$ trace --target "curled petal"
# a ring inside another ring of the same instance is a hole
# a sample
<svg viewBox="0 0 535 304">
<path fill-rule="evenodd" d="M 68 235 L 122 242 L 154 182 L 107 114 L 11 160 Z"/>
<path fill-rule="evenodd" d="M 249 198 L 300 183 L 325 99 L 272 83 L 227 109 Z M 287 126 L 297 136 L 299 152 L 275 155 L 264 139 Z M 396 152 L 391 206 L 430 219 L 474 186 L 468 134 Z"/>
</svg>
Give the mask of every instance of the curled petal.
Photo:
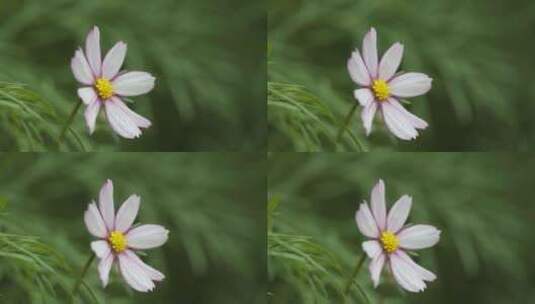
<svg viewBox="0 0 535 304">
<path fill-rule="evenodd" d="M 102 217 L 95 203 L 93 201 L 88 207 L 88 208 L 85 212 L 84 217 L 84 221 L 89 232 L 93 235 L 100 238 L 105 238 L 107 235 L 107 231 L 106 226 Z"/>
<path fill-rule="evenodd" d="M 399 231 L 398 236 L 400 247 L 411 250 L 418 249 L 422 249 L 431 247 L 438 243 L 440 236 L 441 231 L 430 225 L 415 225 Z"/>
<path fill-rule="evenodd" d="M 397 201 L 390 210 L 388 215 L 387 222 L 387 230 L 392 231 L 390 232 L 396 233 L 402 228 L 406 221 L 410 212 L 411 207 L 412 203 L 412 199 L 409 195 L 404 195 Z"/>
<path fill-rule="evenodd" d="M 432 79 L 426 75 L 421 73 L 407 73 L 394 77 L 389 83 L 391 93 L 395 96 L 403 98 L 414 97 L 422 95 L 426 93 L 431 89 L 432 83 Z"/>
<path fill-rule="evenodd" d="M 398 284 L 402 287 L 408 291 L 413 292 L 419 292 L 423 291 L 426 287 L 425 282 L 421 278 L 419 274 L 413 269 L 411 265 L 407 263 L 396 254 L 392 254 L 390 257 L 390 264 L 393 275 Z"/>
<path fill-rule="evenodd" d="M 119 135 L 125 138 L 131 139 L 139 137 L 141 135 L 141 131 L 135 121 L 133 121 L 129 112 L 125 112 L 124 109 L 126 106 L 117 98 L 113 98 L 104 103 L 105 107 L 106 115 L 108 121 L 113 130 Z"/>
<path fill-rule="evenodd" d="M 387 128 L 396 136 L 401 139 L 406 140 L 411 140 L 417 137 L 418 133 L 410 121 L 408 117 L 401 112 L 394 106 L 388 102 L 382 102 L 382 111 Z"/>
<path fill-rule="evenodd" d="M 361 233 L 366 236 L 370 238 L 377 238 L 379 235 L 379 231 L 377 225 L 373 216 L 366 202 L 365 202 L 360 205 L 360 207 L 356 213 L 355 217 L 357 225 Z"/>
<path fill-rule="evenodd" d="M 148 249 L 158 247 L 162 245 L 167 241 L 168 237 L 169 231 L 162 226 L 149 224 L 147 225 L 142 225 L 131 230 L 126 234 L 127 242 L 129 247 L 136 249 Z"/>
<path fill-rule="evenodd" d="M 385 186 L 383 180 L 379 180 L 372 190 L 371 197 L 371 202 L 372 212 L 379 228 L 382 231 L 386 228 L 386 216 L 385 193 Z"/>
<path fill-rule="evenodd" d="M 118 42 L 106 55 L 102 65 L 102 77 L 111 81 L 118 73 L 123 64 L 126 55 L 127 49 L 127 45 L 123 42 Z"/>
<path fill-rule="evenodd" d="M 80 49 L 76 51 L 74 56 L 71 61 L 71 69 L 77 81 L 85 85 L 92 85 L 95 81 L 93 73 L 85 56 L 82 50 Z"/>
<path fill-rule="evenodd" d="M 128 231 L 134 222 L 136 217 L 138 213 L 140 202 L 140 197 L 136 195 L 131 195 L 123 204 L 120 208 L 117 214 L 115 226 L 115 229 L 124 233 L 124 232 Z"/>
<path fill-rule="evenodd" d="M 347 66 L 351 79 L 356 83 L 361 86 L 370 86 L 372 80 L 369 73 L 367 68 L 358 50 L 355 50 L 352 55 L 348 61 Z"/>
<path fill-rule="evenodd" d="M 156 281 L 162 281 L 165 277 L 165 275 L 143 262 L 133 251 L 129 250 L 128 249 L 125 253 L 125 254 L 142 269 L 151 280 Z"/>
<path fill-rule="evenodd" d="M 117 106 L 129 117 L 131 121 L 135 123 L 139 128 L 147 128 L 151 126 L 151 122 L 149 120 L 133 111 L 123 102 L 118 98 L 117 97 L 113 97 L 112 99 Z"/>
<path fill-rule="evenodd" d="M 119 267 L 122 275 L 126 282 L 134 289 L 140 292 L 145 292 L 152 291 L 155 287 L 154 283 L 144 270 L 133 260 L 126 254 L 124 253 L 119 255 L 118 254 L 119 263 Z"/>
<path fill-rule="evenodd" d="M 396 256 L 397 255 L 414 269 L 420 276 L 422 280 L 431 282 L 435 280 L 437 276 L 433 273 L 422 267 L 413 261 L 408 254 L 401 250 L 400 250 L 396 252 Z"/>
<path fill-rule="evenodd" d="M 150 92 L 154 88 L 155 84 L 155 77 L 148 73 L 144 72 L 128 72 L 118 76 L 113 82 L 113 86 L 117 94 L 123 96 L 136 96 L 144 94 Z"/>
<path fill-rule="evenodd" d="M 397 109 L 401 114 L 405 116 L 408 121 L 412 124 L 414 128 L 419 129 L 426 129 L 428 126 L 427 122 L 411 113 L 404 108 L 397 100 L 393 98 L 389 98 L 388 103 Z"/>
</svg>

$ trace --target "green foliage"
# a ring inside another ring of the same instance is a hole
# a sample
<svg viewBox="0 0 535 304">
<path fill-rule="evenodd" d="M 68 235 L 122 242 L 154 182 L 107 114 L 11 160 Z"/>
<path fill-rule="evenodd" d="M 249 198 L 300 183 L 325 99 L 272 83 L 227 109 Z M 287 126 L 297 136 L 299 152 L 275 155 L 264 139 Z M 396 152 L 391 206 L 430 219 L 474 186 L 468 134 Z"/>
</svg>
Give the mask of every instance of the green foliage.
<svg viewBox="0 0 535 304">
<path fill-rule="evenodd" d="M 374 0 L 292 1 L 270 0 L 268 35 L 270 50 L 268 73 L 269 82 L 301 87 L 307 92 L 286 102 L 286 111 L 281 110 L 282 105 L 272 106 L 276 95 L 268 94 L 269 144 L 270 151 L 286 151 L 290 148 L 299 151 L 335 150 L 360 151 L 359 146 L 352 144 L 352 136 L 346 135 L 340 145 L 334 145 L 337 129 L 355 101 L 352 93 L 356 86 L 349 78 L 346 68 L 346 62 L 355 46 L 360 48 L 363 36 L 371 26 L 377 27 L 381 54 L 393 43 L 399 41 L 405 45 L 405 54 L 401 69 L 405 71 L 422 71 L 434 79 L 432 91 L 425 96 L 413 99 L 409 109 L 430 123 L 430 128 L 414 143 L 397 143 L 388 133 L 376 117 L 374 132 L 368 139 L 365 135 L 359 115 L 354 115 L 350 127 L 358 140 L 375 149 L 392 147 L 397 150 L 457 150 L 526 149 L 533 145 L 534 121 L 528 118 L 535 108 L 527 101 L 535 98 L 535 91 L 528 89 L 532 73 L 527 67 L 534 63 L 535 44 L 524 41 L 535 18 L 527 13 L 532 5 L 529 1 L 516 1 L 514 7 L 506 0 L 494 1 L 492 7 L 484 0 L 457 2 L 416 0 L 412 1 Z M 302 109 L 298 111 L 290 108 L 299 106 L 306 109 L 313 99 L 314 107 L 329 115 L 317 116 L 321 122 L 314 122 L 314 117 Z"/>
<path fill-rule="evenodd" d="M 167 0 L 149 1 L 137 0 L 101 1 L 46 0 L 46 4 L 39 0 L 5 0 L 0 2 L 0 81 L 25 84 L 33 97 L 21 101 L 36 112 L 30 115 L 26 110 L 16 110 L 22 103 L 13 101 L 3 101 L 0 106 L 11 108 L 9 115 L 0 115 L 0 147 L 4 150 L 56 150 L 55 139 L 78 99 L 76 94 L 77 84 L 70 70 L 70 61 L 76 49 L 84 44 L 86 35 L 94 24 L 100 26 L 103 52 L 109 50 L 115 42 L 121 40 L 129 44 L 125 69 L 149 71 L 157 77 L 156 89 L 147 95 L 133 98 L 136 102 L 128 105 L 152 121 L 153 125 L 139 140 L 131 141 L 121 140 L 114 135 L 102 117 L 98 120 L 96 133 L 90 137 L 87 132 L 81 110 L 76 118 L 73 132 L 69 133 L 64 150 L 83 151 L 77 132 L 87 149 L 103 151 L 114 150 L 168 151 L 185 150 L 255 150 L 264 146 L 265 114 L 263 101 L 265 77 L 261 70 L 265 38 L 257 34 L 265 28 L 262 6 L 258 3 L 229 0 L 217 2 L 188 0 L 184 1 Z M 42 116 L 43 120 L 34 121 L 37 115 Z M 43 108 L 44 113 L 29 105 Z"/>
<path fill-rule="evenodd" d="M 371 189 L 380 177 L 385 180 L 388 208 L 404 193 L 413 196 L 413 206 L 409 219 L 410 223 L 432 224 L 442 230 L 441 242 L 435 247 L 417 252 L 416 261 L 436 274 L 438 278 L 422 294 L 409 294 L 399 289 L 388 272 L 384 272 L 378 290 L 372 287 L 366 262 L 351 290 L 350 303 L 366 303 L 366 297 L 373 303 L 485 303 L 489 304 L 524 303 L 533 296 L 534 271 L 531 255 L 535 247 L 530 227 L 535 210 L 531 202 L 534 194 L 530 176 L 535 168 L 535 157 L 522 154 L 456 154 L 436 153 L 396 154 L 379 152 L 371 154 L 324 154 L 272 153 L 269 158 L 268 189 L 271 196 L 280 200 L 276 212 L 272 212 L 272 230 L 269 234 L 269 285 L 270 303 L 341 303 L 341 289 L 347 281 L 362 251 L 361 243 L 364 239 L 356 227 L 354 216 L 359 203 L 369 199 Z"/>
<path fill-rule="evenodd" d="M 101 186 L 108 177 L 114 181 L 116 209 L 132 193 L 141 195 L 141 208 L 136 223 L 153 223 L 163 225 L 171 231 L 169 241 L 162 247 L 144 252 L 142 259 L 165 274 L 166 278 L 152 293 L 144 294 L 135 292 L 126 285 L 116 269 L 112 270 L 111 283 L 106 289 L 102 288 L 95 262 L 91 267 L 85 280 L 86 285 L 76 303 L 259 303 L 265 299 L 265 232 L 264 210 L 257 203 L 264 199 L 265 178 L 257 173 L 266 171 L 261 157 L 254 154 L 168 154 L 164 153 L 24 154 L 0 154 L 0 196 L 11 202 L 0 219 L 0 225 L 7 230 L 0 232 L 0 298 L 2 303 L 64 303 L 90 253 L 89 243 L 94 239 L 87 231 L 83 221 L 83 214 L 89 202 L 97 198 Z"/>
</svg>

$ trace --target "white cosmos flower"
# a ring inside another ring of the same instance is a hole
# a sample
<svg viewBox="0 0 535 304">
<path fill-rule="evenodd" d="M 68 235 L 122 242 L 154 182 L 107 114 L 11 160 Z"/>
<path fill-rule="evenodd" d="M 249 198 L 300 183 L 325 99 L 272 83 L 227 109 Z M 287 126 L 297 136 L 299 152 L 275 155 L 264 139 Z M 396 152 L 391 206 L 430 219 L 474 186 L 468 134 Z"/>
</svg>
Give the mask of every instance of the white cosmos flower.
<svg viewBox="0 0 535 304">
<path fill-rule="evenodd" d="M 167 241 L 169 231 L 162 226 L 150 224 L 137 226 L 132 225 L 138 213 L 140 202 L 140 196 L 132 195 L 125 201 L 116 214 L 114 209 L 113 188 L 112 180 L 108 180 L 100 190 L 99 201 L 99 208 L 94 201 L 89 206 L 84 215 L 84 220 L 88 230 L 92 235 L 100 239 L 91 243 L 91 247 L 95 254 L 100 260 L 98 268 L 101 280 L 104 287 L 108 284 L 110 271 L 114 263 L 118 264 L 120 272 L 127 283 L 134 289 L 141 292 L 152 291 L 155 287 L 154 281 L 162 281 L 165 277 L 162 273 L 144 263 L 136 254 L 136 251 L 154 248 L 161 246 Z"/>
<path fill-rule="evenodd" d="M 91 135 L 94 131 L 96 120 L 102 106 L 105 111 L 107 120 L 114 131 L 122 137 L 130 139 L 140 137 L 142 128 L 147 128 L 151 126 L 151 122 L 128 108 L 121 98 L 141 95 L 149 92 L 154 88 L 155 78 L 149 73 L 136 71 L 128 72 L 120 70 L 126 57 L 127 45 L 123 42 L 118 42 L 101 61 L 100 34 L 99 28 L 95 26 L 86 38 L 85 53 L 82 49 L 78 49 L 71 61 L 71 68 L 76 80 L 84 86 L 78 90 L 78 96 L 86 104 L 85 117 L 87 126 Z"/>
<path fill-rule="evenodd" d="M 412 205 L 412 198 L 406 195 L 402 196 L 393 206 L 387 216 L 385 200 L 385 188 L 384 183 L 381 179 L 373 189 L 371 195 L 371 211 L 366 202 L 362 203 L 356 214 L 356 221 L 358 228 L 362 234 L 371 239 L 362 243 L 363 249 L 371 260 L 369 267 L 370 274 L 375 287 L 378 286 L 382 270 L 386 264 L 399 286 L 411 292 L 422 292 L 426 287 L 425 281 L 433 281 L 437 278 L 433 273 L 416 264 L 407 253 L 407 250 L 417 250 L 431 247 L 438 243 L 441 232 L 431 225 L 405 225 Z"/>
<path fill-rule="evenodd" d="M 418 135 L 417 129 L 426 129 L 428 125 L 425 121 L 409 112 L 400 104 L 400 99 L 414 97 L 425 94 L 431 89 L 432 79 L 423 73 L 405 73 L 395 74 L 401 62 L 404 48 L 402 44 L 396 43 L 387 51 L 379 62 L 377 47 L 377 33 L 373 27 L 364 38 L 361 54 L 357 48 L 352 54 L 347 65 L 349 73 L 353 81 L 362 88 L 354 90 L 354 96 L 363 108 L 361 116 L 367 136 L 371 133 L 373 120 L 377 110 L 382 115 L 388 129 L 397 137 L 404 140 L 415 139 Z"/>
</svg>

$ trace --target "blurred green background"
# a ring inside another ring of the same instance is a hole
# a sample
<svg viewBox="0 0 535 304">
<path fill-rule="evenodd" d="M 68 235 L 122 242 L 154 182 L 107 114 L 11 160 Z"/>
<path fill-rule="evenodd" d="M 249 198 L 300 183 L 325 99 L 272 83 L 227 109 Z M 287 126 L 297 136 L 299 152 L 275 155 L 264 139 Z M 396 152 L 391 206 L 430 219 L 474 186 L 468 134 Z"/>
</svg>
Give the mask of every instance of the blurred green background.
<svg viewBox="0 0 535 304">
<path fill-rule="evenodd" d="M 535 146 L 535 124 L 533 119 L 535 94 L 533 73 L 535 45 L 529 38 L 535 21 L 533 1 L 483 0 L 459 1 L 438 0 L 434 1 L 420 0 L 401 1 L 395 0 L 270 0 L 268 22 L 268 97 L 269 151 L 359 151 L 363 150 L 418 151 L 472 151 L 505 150 L 528 151 Z M 365 135 L 359 115 L 355 115 L 350 126 L 353 134 L 346 134 L 342 142 L 335 145 L 336 132 L 354 101 L 352 92 L 357 86 L 350 80 L 346 67 L 347 60 L 355 47 L 361 48 L 362 38 L 372 25 L 377 28 L 380 54 L 398 40 L 406 46 L 401 70 L 427 73 L 434 79 L 433 88 L 426 96 L 411 99 L 409 110 L 428 121 L 430 126 L 417 141 L 408 143 L 399 141 L 388 134 L 381 121 L 375 120 L 374 131 L 368 139 Z"/>
<path fill-rule="evenodd" d="M 380 153 L 361 154 L 322 154 L 272 153 L 269 158 L 268 181 L 269 200 L 268 267 L 270 303 L 355 303 L 392 304 L 445 303 L 523 304 L 533 302 L 535 295 L 535 275 L 533 223 L 535 217 L 533 175 L 535 168 L 535 157 L 531 154 L 456 153 Z M 359 204 L 364 200 L 369 201 L 371 189 L 380 178 L 385 180 L 388 209 L 403 193 L 413 196 L 413 204 L 409 219 L 410 223 L 431 224 L 442 230 L 441 239 L 437 246 L 420 251 L 416 261 L 437 274 L 437 278 L 422 294 L 410 294 L 400 291 L 384 271 L 378 290 L 373 289 L 366 262 L 357 279 L 360 289 L 369 297 L 368 302 L 354 285 L 348 302 L 344 302 L 340 292 L 354 268 L 361 253 L 361 243 L 364 239 L 356 227 L 354 216 Z"/>
<path fill-rule="evenodd" d="M 171 231 L 169 241 L 162 247 L 146 251 L 145 261 L 166 275 L 166 279 L 151 293 L 144 294 L 136 292 L 127 287 L 115 268 L 112 270 L 111 283 L 105 290 L 101 287 L 96 265 L 92 266 L 86 277 L 87 288 L 82 288 L 81 296 L 75 303 L 230 303 L 264 303 L 266 275 L 265 233 L 265 209 L 260 202 L 265 200 L 265 176 L 258 172 L 265 172 L 265 161 L 263 155 L 244 153 L 195 154 L 173 153 L 23 154 L 4 154 L 0 158 L 0 302 L 14 304 L 42 303 L 47 304 L 68 303 L 68 294 L 90 253 L 89 243 L 94 239 L 87 231 L 83 221 L 83 214 L 91 200 L 97 199 L 100 188 L 108 177 L 114 181 L 116 209 L 131 194 L 135 193 L 141 196 L 141 207 L 136 223 L 155 223 L 163 225 Z"/>
<path fill-rule="evenodd" d="M 38 0 L 1 0 L 0 6 L 0 151 L 30 151 L 53 150 L 60 130 L 78 99 L 76 92 L 78 86 L 70 70 L 70 61 L 76 49 L 84 44 L 86 35 L 94 24 L 100 26 L 103 53 L 121 39 L 129 45 L 124 69 L 148 71 L 157 77 L 156 89 L 146 95 L 133 98 L 136 103 L 128 105 L 152 121 L 153 125 L 137 140 L 123 140 L 114 135 L 102 117 L 98 120 L 96 132 L 91 138 L 87 132 L 81 110 L 74 123 L 74 133 L 70 133 L 62 150 L 133 151 L 256 151 L 264 148 L 266 130 L 265 99 L 265 10 L 262 2 L 236 0 L 208 1 L 184 0 L 118 0 L 114 1 Z"/>
</svg>

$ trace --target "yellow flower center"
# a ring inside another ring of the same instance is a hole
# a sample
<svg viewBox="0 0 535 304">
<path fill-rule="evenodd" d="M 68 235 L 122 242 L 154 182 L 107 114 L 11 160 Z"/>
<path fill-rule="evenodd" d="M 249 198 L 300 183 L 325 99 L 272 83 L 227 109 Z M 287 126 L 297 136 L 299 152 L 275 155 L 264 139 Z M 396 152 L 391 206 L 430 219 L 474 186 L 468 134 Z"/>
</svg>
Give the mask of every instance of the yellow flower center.
<svg viewBox="0 0 535 304">
<path fill-rule="evenodd" d="M 110 98 L 114 95 L 114 90 L 112 85 L 110 81 L 104 78 L 98 78 L 95 83 L 95 87 L 99 96 L 102 100 L 106 100 Z"/>
<path fill-rule="evenodd" d="M 127 241 L 125 236 L 122 232 L 118 231 L 115 231 L 111 232 L 108 238 L 108 241 L 113 249 L 116 253 L 120 253 L 124 251 L 126 249 L 127 245 Z"/>
<path fill-rule="evenodd" d="M 372 89 L 375 96 L 379 101 L 384 101 L 390 97 L 390 89 L 387 83 L 383 80 L 374 80 L 372 85 Z"/>
<path fill-rule="evenodd" d="M 380 240 L 384 250 L 388 253 L 392 253 L 396 251 L 399 245 L 399 240 L 395 234 L 389 231 L 383 231 L 381 235 Z"/>
</svg>

